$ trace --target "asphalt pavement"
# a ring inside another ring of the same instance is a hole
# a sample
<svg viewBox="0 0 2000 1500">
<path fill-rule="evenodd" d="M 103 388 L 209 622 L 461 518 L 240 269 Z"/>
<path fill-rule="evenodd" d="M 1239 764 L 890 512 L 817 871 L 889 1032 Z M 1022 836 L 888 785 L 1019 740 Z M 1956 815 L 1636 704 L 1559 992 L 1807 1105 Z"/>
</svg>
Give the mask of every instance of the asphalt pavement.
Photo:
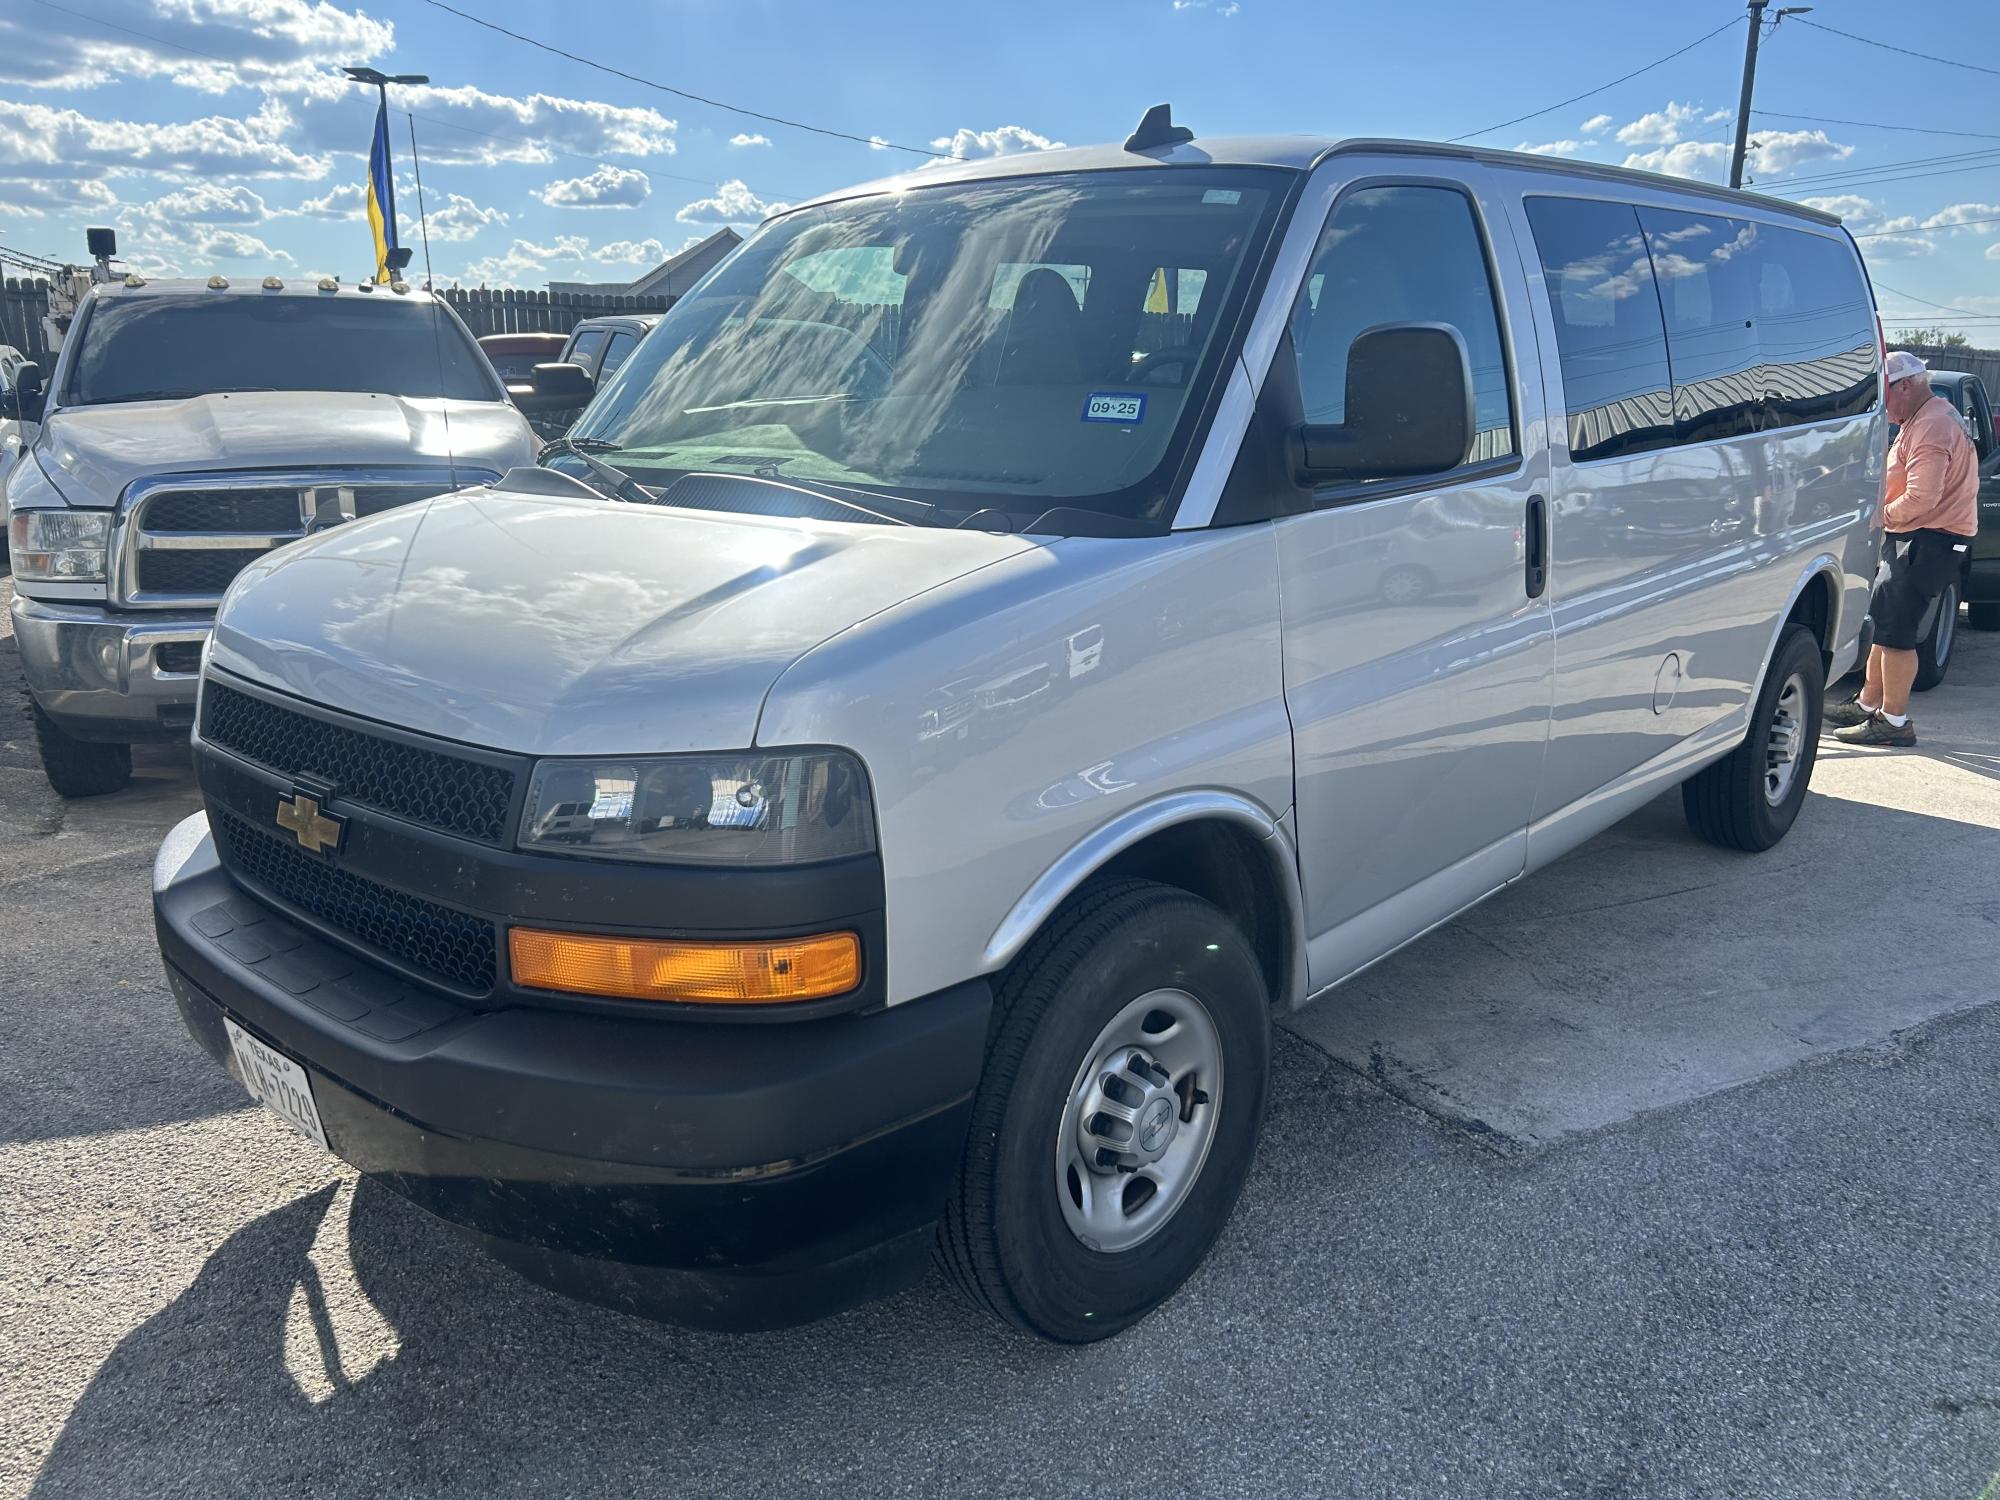
<svg viewBox="0 0 2000 1500">
<path fill-rule="evenodd" d="M 194 799 L 181 750 L 147 751 L 131 792 L 65 805 L 40 783 L 10 639 L 0 648 L 0 1496 L 1106 1495 L 2000 1497 L 2000 985 L 2000 638 L 1964 632 L 1951 680 L 1919 703 L 1920 748 L 1868 754 L 1827 747 L 1800 825 L 1776 852 L 1750 859 L 1695 844 L 1667 798 L 1290 1021 L 1278 1038 L 1271 1117 L 1251 1181 L 1216 1253 L 1180 1296 L 1128 1335 L 1082 1351 L 1043 1347 L 981 1321 L 936 1278 L 904 1296 L 799 1330 L 750 1337 L 692 1333 L 574 1303 L 526 1283 L 264 1115 L 184 1037 L 159 974 L 145 898 L 152 846 Z"/>
</svg>

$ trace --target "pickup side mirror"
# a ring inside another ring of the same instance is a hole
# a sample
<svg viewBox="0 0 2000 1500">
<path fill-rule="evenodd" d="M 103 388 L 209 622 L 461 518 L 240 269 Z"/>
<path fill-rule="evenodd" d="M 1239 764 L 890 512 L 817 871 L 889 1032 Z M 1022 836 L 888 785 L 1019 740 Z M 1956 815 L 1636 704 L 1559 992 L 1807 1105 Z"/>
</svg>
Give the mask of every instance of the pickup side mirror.
<svg viewBox="0 0 2000 1500">
<path fill-rule="evenodd" d="M 43 375 L 39 364 L 28 362 L 17 367 L 14 377 L 12 399 L 4 404 L 14 409 L 8 414 L 23 422 L 40 422 L 43 418 L 46 399 Z"/>
<path fill-rule="evenodd" d="M 1307 484 L 1446 473 L 1465 462 L 1476 433 L 1468 354 L 1458 330 L 1443 323 L 1402 323 L 1370 327 L 1355 338 L 1347 356 L 1344 423 L 1303 424 L 1293 450 L 1299 478 Z"/>
<path fill-rule="evenodd" d="M 536 397 L 552 406 L 578 406 L 586 404 L 595 394 L 595 380 L 582 365 L 565 362 L 544 362 L 533 366 L 532 384 Z"/>
</svg>

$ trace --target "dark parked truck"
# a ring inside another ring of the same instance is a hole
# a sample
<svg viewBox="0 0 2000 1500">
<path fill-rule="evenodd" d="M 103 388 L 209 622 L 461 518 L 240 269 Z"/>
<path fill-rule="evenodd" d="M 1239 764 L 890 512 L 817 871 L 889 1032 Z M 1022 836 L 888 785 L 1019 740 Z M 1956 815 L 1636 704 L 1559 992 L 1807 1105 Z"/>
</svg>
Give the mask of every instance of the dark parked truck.
<svg viewBox="0 0 2000 1500">
<path fill-rule="evenodd" d="M 1698 834 L 1738 851 L 1770 849 L 1809 808 L 1824 682 L 1863 650 L 1887 447 L 1875 310 L 1856 245 L 1825 213 L 1698 184 L 1535 156 L 1401 141 L 1191 140 L 1155 114 L 1126 145 L 951 163 L 776 215 L 638 341 L 543 468 L 314 537 L 251 563 L 223 607 L 203 676 L 194 750 L 205 808 L 169 836 L 154 871 L 157 927 L 174 996 L 193 1036 L 285 1120 L 538 1278 L 617 1305 L 723 1326 L 783 1324 L 910 1284 L 936 1255 L 971 1299 L 1018 1328 L 1073 1343 L 1117 1333 L 1173 1293 L 1221 1233 L 1255 1157 L 1269 1083 L 1271 1023 L 1676 786 Z"/>
<path fill-rule="evenodd" d="M 90 288 L 49 375 L 28 364 L 13 378 L 43 425 L 5 480 L 15 594 L 12 612 L 40 753 L 51 783 L 67 797 L 114 791 L 129 778 L 132 742 L 186 738 L 193 720 L 200 657 L 219 598 L 245 566 L 311 531 L 493 478 L 534 458 L 535 437 L 455 313 L 420 290 L 317 282 L 146 281 L 136 276 Z"/>
<path fill-rule="evenodd" d="M 1961 572 L 1940 597 L 1919 645 L 1919 674 L 1915 686 L 1927 689 L 1942 681 L 1950 662 L 1960 600 L 1967 602 L 1966 620 L 1976 629 L 2000 631 L 2000 437 L 1990 396 L 1978 374 L 1932 369 L 1928 376 L 1933 393 L 1951 403 L 1972 439 L 1978 458 L 1978 529 Z"/>
</svg>

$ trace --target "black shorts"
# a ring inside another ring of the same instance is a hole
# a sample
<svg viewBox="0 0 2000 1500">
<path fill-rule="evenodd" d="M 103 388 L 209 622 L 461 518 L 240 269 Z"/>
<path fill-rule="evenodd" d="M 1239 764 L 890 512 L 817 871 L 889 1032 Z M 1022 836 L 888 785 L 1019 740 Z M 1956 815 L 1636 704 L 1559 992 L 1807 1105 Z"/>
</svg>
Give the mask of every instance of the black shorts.
<svg viewBox="0 0 2000 1500">
<path fill-rule="evenodd" d="M 1894 649 L 1912 650 L 1917 647 L 1924 613 L 1962 567 L 1968 539 L 1940 531 L 1928 530 L 1887 537 L 1885 545 L 1886 574 L 1875 588 L 1869 612 L 1876 626 L 1875 644 Z"/>
</svg>

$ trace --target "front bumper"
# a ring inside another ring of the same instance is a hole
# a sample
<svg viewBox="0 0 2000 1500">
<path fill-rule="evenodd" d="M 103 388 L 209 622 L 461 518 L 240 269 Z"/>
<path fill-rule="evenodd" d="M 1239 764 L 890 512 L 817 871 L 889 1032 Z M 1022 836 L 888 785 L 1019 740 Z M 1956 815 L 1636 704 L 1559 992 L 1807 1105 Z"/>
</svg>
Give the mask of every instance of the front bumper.
<svg viewBox="0 0 2000 1500">
<path fill-rule="evenodd" d="M 304 1065 L 332 1148 L 355 1167 L 468 1233 L 516 1269 L 557 1289 L 628 1311 L 707 1327 L 762 1328 L 799 1323 L 908 1286 L 923 1274 L 935 1224 L 957 1168 L 984 1051 L 991 992 L 982 981 L 891 1009 L 782 1024 L 745 1025 L 525 1007 L 483 1011 L 455 1003 L 329 945 L 241 891 L 220 866 L 200 814 L 171 833 L 154 868 L 155 921 L 171 987 L 189 1031 L 212 1057 L 233 1069 L 224 1014 Z"/>
<path fill-rule="evenodd" d="M 212 625 L 213 611 L 133 614 L 94 604 L 57 603 L 26 598 L 17 593 L 10 608 L 28 690 L 44 712 L 66 733 L 83 740 L 130 742 L 186 738 L 192 729 L 199 677 L 198 657 Z"/>
</svg>

